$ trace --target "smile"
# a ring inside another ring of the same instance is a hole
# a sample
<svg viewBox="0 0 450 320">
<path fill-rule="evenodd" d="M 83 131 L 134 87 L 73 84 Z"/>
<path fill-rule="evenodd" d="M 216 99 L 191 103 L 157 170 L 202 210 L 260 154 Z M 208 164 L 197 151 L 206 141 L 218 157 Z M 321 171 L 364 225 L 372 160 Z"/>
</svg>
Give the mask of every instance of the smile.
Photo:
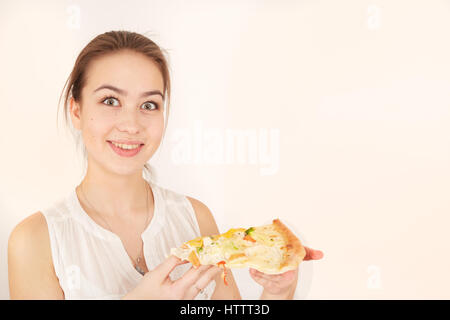
<svg viewBox="0 0 450 320">
<path fill-rule="evenodd" d="M 144 144 L 123 144 L 110 141 L 107 141 L 110 146 L 117 155 L 124 157 L 132 157 L 138 154 L 142 148 Z"/>
<path fill-rule="evenodd" d="M 128 144 L 122 144 L 116 143 L 112 141 L 110 142 L 117 147 L 121 147 L 120 148 L 129 150 L 138 148 L 141 145 L 139 144 L 132 145 Z"/>
</svg>

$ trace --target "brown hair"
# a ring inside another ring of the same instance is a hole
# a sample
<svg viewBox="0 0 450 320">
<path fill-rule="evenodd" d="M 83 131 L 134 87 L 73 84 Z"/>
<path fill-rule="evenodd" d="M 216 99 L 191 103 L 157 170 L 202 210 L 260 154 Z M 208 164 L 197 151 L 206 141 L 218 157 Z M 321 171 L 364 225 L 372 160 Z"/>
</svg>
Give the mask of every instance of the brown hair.
<svg viewBox="0 0 450 320">
<path fill-rule="evenodd" d="M 143 54 L 154 61 L 162 74 L 164 86 L 164 99 L 166 115 L 163 138 L 166 130 L 169 115 L 170 101 L 170 76 L 168 64 L 163 50 L 157 44 L 147 37 L 138 33 L 126 31 L 109 31 L 97 36 L 86 45 L 80 53 L 77 58 L 72 71 L 69 76 L 65 84 L 58 103 L 58 115 L 62 95 L 64 95 L 64 118 L 66 125 L 70 126 L 68 114 L 70 113 L 69 100 L 72 96 L 76 102 L 81 102 L 81 93 L 86 81 L 86 74 L 90 63 L 95 59 L 105 55 L 118 52 L 122 50 L 130 50 Z M 144 166 L 144 173 L 147 173 L 150 178 L 154 174 L 150 165 L 147 162 Z M 82 149 L 85 161 L 88 158 L 83 144 Z M 82 143 L 75 135 L 75 140 L 78 146 Z"/>
</svg>

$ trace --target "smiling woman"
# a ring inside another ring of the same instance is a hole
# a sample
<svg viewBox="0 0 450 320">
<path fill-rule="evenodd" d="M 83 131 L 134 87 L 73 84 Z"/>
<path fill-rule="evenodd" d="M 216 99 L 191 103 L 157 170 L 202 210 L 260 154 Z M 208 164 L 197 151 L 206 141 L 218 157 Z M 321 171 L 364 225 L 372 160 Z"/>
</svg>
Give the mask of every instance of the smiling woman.
<svg viewBox="0 0 450 320">
<path fill-rule="evenodd" d="M 215 297 L 241 298 L 235 283 L 227 289 L 215 285 L 220 269 L 214 266 L 196 269 L 174 257 L 168 257 L 170 249 L 191 238 L 218 232 L 214 219 L 208 208 L 199 201 L 160 186 L 153 181 L 148 161 L 158 149 L 165 133 L 169 113 L 170 87 L 169 69 L 162 49 L 150 39 L 138 33 L 123 31 L 111 31 L 97 36 L 81 51 L 63 90 L 64 118 L 82 148 L 87 168 L 84 178 L 67 196 L 56 201 L 46 208 L 31 215 L 18 224 L 11 233 L 8 244 L 8 264 L 10 295 L 11 299 L 118 299 L 123 298 L 146 299 L 209 299 Z"/>
</svg>

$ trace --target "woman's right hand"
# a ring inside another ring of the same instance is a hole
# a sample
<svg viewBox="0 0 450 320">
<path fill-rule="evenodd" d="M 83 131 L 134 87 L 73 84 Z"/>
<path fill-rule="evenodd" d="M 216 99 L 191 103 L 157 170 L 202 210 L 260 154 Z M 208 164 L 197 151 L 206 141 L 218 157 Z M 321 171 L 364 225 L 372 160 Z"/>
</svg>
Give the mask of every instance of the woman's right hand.
<svg viewBox="0 0 450 320">
<path fill-rule="evenodd" d="M 191 300 L 195 298 L 201 290 L 207 286 L 222 269 L 216 266 L 211 265 L 203 266 L 196 268 L 192 266 L 182 277 L 174 281 L 170 279 L 169 275 L 177 265 L 188 263 L 188 261 L 183 261 L 171 254 L 166 260 L 159 265 L 153 270 L 146 273 L 138 286 L 122 298 L 136 300 L 142 299 L 155 300 L 159 299 L 166 300 L 179 300 L 184 299 Z"/>
</svg>

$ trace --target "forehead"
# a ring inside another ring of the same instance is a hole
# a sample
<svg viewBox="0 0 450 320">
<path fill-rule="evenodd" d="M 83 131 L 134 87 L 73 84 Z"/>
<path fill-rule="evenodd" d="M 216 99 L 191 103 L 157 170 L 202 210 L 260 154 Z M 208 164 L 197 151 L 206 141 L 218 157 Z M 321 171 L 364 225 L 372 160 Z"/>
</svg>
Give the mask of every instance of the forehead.
<svg viewBox="0 0 450 320">
<path fill-rule="evenodd" d="M 87 70 L 85 87 L 90 93 L 99 86 L 106 83 L 123 89 L 127 91 L 132 95 L 137 95 L 144 91 L 153 90 L 157 90 L 164 91 L 164 83 L 162 75 L 156 63 L 150 58 L 140 53 L 129 51 L 123 51 L 110 54 L 97 58 L 90 62 Z"/>
</svg>

